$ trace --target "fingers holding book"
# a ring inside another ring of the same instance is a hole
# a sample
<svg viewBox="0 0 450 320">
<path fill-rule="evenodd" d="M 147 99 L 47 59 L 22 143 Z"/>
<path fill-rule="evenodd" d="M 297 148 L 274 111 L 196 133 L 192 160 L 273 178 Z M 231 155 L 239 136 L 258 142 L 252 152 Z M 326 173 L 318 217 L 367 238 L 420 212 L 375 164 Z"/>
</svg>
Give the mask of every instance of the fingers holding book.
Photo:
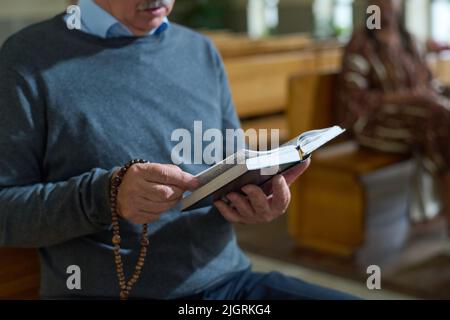
<svg viewBox="0 0 450 320">
<path fill-rule="evenodd" d="M 165 212 L 176 206 L 182 197 L 184 192 L 196 187 L 197 183 L 196 178 L 190 174 L 183 171 L 178 166 L 150 163 L 143 164 L 135 164 L 128 170 L 119 189 L 117 200 L 118 202 L 118 213 L 123 218 L 137 224 L 150 223 L 159 219 L 160 215 Z"/>
<path fill-rule="evenodd" d="M 231 223 L 254 224 L 258 224 L 271 222 L 285 213 L 289 205 L 291 197 L 289 186 L 292 183 L 308 168 L 310 162 L 309 160 L 288 170 L 281 175 L 277 175 L 272 179 L 270 195 L 267 195 L 262 188 L 255 185 L 249 185 L 245 186 L 241 189 L 244 194 L 233 192 L 227 195 L 228 204 L 221 200 L 216 201 L 214 204 L 221 214 Z"/>
<path fill-rule="evenodd" d="M 289 186 L 299 177 L 307 170 L 311 162 L 310 158 L 305 161 L 287 170 L 282 174 L 285 178 L 287 183 Z"/>
</svg>

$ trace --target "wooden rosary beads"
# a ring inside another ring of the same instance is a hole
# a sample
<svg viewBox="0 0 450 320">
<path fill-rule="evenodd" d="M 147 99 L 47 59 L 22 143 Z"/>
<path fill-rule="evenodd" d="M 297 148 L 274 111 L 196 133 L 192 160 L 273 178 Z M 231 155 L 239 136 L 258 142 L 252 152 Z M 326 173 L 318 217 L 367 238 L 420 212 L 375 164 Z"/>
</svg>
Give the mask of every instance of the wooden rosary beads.
<svg viewBox="0 0 450 320">
<path fill-rule="evenodd" d="M 140 242 L 141 247 L 138 260 L 131 278 L 127 281 L 125 277 L 122 259 L 120 252 L 120 248 L 121 240 L 119 222 L 119 217 L 117 205 L 117 199 L 118 191 L 124 177 L 129 168 L 135 164 L 149 163 L 146 161 L 141 159 L 137 159 L 129 162 L 123 167 L 119 171 L 116 177 L 113 178 L 110 190 L 110 204 L 112 216 L 112 223 L 113 235 L 112 239 L 115 265 L 120 289 L 120 299 L 124 300 L 128 299 L 133 286 L 139 279 L 145 260 L 149 243 L 148 236 L 148 225 L 144 223 L 141 235 Z"/>
</svg>

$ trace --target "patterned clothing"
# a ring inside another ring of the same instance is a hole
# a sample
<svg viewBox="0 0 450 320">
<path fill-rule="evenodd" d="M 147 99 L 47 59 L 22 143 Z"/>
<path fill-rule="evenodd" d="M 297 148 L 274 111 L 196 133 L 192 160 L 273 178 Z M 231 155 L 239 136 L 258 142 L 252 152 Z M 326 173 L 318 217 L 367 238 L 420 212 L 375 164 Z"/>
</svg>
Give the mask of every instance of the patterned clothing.
<svg viewBox="0 0 450 320">
<path fill-rule="evenodd" d="M 370 32 L 366 31 L 355 33 L 344 54 L 343 69 L 340 76 L 338 95 L 339 105 L 339 117 L 343 125 L 352 131 L 361 145 L 382 151 L 401 153 L 419 152 L 423 157 L 426 168 L 432 172 L 437 173 L 449 170 L 450 166 L 450 102 L 439 91 L 425 61 L 420 55 L 411 37 L 406 33 L 402 41 L 398 46 L 388 46 L 380 44 Z M 408 99 L 408 103 L 385 103 L 385 95 L 395 93 L 407 92 L 417 87 L 427 87 L 435 93 L 429 97 L 423 98 L 414 98 Z"/>
</svg>

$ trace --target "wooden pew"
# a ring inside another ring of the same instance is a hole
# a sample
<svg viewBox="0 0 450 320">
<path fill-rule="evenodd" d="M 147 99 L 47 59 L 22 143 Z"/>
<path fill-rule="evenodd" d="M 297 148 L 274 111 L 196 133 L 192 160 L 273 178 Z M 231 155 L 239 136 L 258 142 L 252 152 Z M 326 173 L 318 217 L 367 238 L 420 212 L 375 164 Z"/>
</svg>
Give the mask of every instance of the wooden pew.
<svg viewBox="0 0 450 320">
<path fill-rule="evenodd" d="M 264 53 L 256 55 L 236 58 L 229 58 L 224 60 L 233 97 L 239 117 L 241 118 L 244 129 L 251 128 L 280 129 L 282 141 L 288 139 L 288 129 L 285 114 L 288 97 L 288 83 L 291 76 L 300 72 L 314 72 L 332 70 L 339 66 L 343 48 L 339 46 L 318 46 L 296 52 L 285 52 L 268 54 Z"/>
<path fill-rule="evenodd" d="M 39 288 L 40 274 L 37 250 L 29 249 L 5 248 L 0 248 L 0 300 L 7 299 L 17 299 L 22 300 L 39 299 Z"/>
<path fill-rule="evenodd" d="M 314 153 L 310 169 L 306 172 L 292 188 L 292 201 L 289 212 L 289 232 L 299 246 L 336 255 L 349 257 L 356 253 L 363 246 L 380 251 L 397 249 L 405 240 L 409 224 L 408 220 L 409 200 L 411 192 L 410 183 L 415 165 L 405 156 L 381 153 L 361 148 L 352 140 L 338 141 Z M 314 73 L 295 76 L 290 81 L 289 101 L 287 113 L 290 132 L 294 135 L 311 129 L 327 127 L 336 123 L 333 108 L 335 86 L 337 79 L 337 73 Z"/>
<path fill-rule="evenodd" d="M 209 36 L 220 52 L 224 59 L 276 53 L 296 52 L 300 51 L 311 46 L 313 41 L 309 35 L 305 34 L 295 34 L 281 35 L 274 37 L 269 37 L 262 39 L 252 39 L 244 34 L 235 34 L 228 32 L 209 32 L 204 35 Z"/>
<path fill-rule="evenodd" d="M 287 90 L 288 80 L 291 75 L 302 70 L 313 70 L 315 65 L 315 60 L 314 55 L 310 52 L 301 52 L 299 53 L 287 53 L 264 55 L 226 59 L 225 63 L 233 98 L 236 108 L 244 129 L 276 129 L 280 130 L 280 137 L 282 141 L 286 140 L 288 136 L 287 131 L 287 122 L 284 114 L 287 101 Z"/>
<path fill-rule="evenodd" d="M 301 52 L 299 53 L 288 53 L 265 55 L 259 55 L 241 58 L 226 59 L 225 64 L 235 105 L 238 113 L 241 118 L 247 118 L 257 116 L 263 114 L 271 114 L 285 110 L 287 99 L 287 90 L 288 80 L 291 75 L 302 71 L 306 72 L 314 70 L 315 62 L 314 54 L 310 52 Z"/>
</svg>

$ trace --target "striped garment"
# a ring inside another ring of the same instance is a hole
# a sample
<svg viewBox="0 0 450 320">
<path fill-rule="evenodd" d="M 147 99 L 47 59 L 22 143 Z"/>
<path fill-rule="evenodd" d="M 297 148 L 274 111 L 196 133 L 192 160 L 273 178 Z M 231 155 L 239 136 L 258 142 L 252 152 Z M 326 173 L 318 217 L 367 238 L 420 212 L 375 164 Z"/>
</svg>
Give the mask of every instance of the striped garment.
<svg viewBox="0 0 450 320">
<path fill-rule="evenodd" d="M 408 153 L 417 152 L 422 155 L 424 165 L 430 172 L 438 174 L 450 170 L 450 100 L 443 95 L 425 62 L 410 35 L 405 33 L 401 42 L 396 45 L 385 45 L 379 42 L 374 34 L 365 30 L 354 34 L 345 51 L 343 62 L 343 67 L 340 77 L 338 95 L 339 106 L 338 111 L 339 117 L 343 125 L 352 130 L 360 144 L 377 150 L 398 153 Z M 415 95 L 411 92 L 420 87 L 428 88 L 430 94 L 426 96 Z M 386 95 L 404 95 L 393 103 L 386 103 Z"/>
</svg>

